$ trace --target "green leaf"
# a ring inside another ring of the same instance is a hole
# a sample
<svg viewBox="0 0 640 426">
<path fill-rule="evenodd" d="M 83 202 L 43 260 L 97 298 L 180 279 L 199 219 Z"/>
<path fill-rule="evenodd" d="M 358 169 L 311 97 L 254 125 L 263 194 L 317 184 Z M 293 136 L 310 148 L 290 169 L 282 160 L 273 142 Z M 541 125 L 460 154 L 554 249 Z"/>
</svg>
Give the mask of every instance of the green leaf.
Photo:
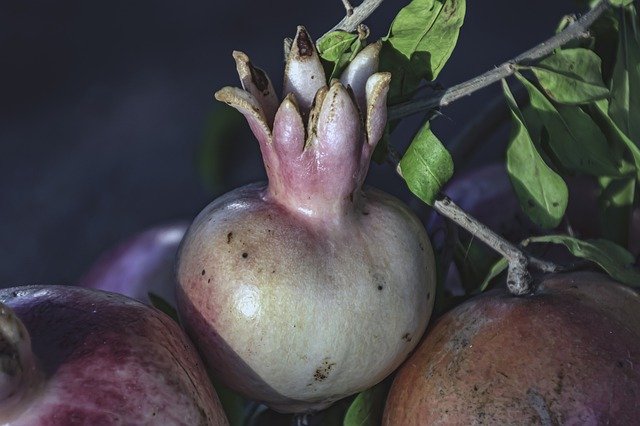
<svg viewBox="0 0 640 426">
<path fill-rule="evenodd" d="M 629 229 L 633 207 L 635 191 L 635 177 L 624 179 L 613 179 L 604 177 L 599 179 L 599 184 L 602 189 L 599 199 L 600 218 L 602 223 L 603 237 L 625 247 L 628 246 L 629 238 Z"/>
<path fill-rule="evenodd" d="M 495 262 L 484 279 L 482 283 L 479 288 L 481 292 L 486 290 L 492 280 L 499 275 L 508 268 L 508 260 L 505 258 L 501 258 L 496 262 Z"/>
<path fill-rule="evenodd" d="M 535 109 L 549 136 L 549 144 L 556 157 L 563 166 L 571 171 L 580 172 L 597 176 L 619 176 L 619 159 L 615 159 L 605 136 L 597 125 L 586 113 L 576 106 L 559 105 L 555 106 L 530 82 L 520 74 L 516 73 L 517 78 L 526 88 L 530 98 L 530 106 Z"/>
<path fill-rule="evenodd" d="M 392 78 L 389 96 L 392 104 L 409 96 L 418 86 L 422 79 L 430 81 L 436 78 L 448 60 L 457 42 L 460 29 L 463 23 L 466 10 L 466 0 L 413 0 L 410 4 L 403 8 L 394 19 L 388 34 L 383 40 L 380 63 L 380 70 L 392 72 Z"/>
<path fill-rule="evenodd" d="M 590 240 L 583 241 L 576 238 L 564 235 L 551 235 L 547 236 L 533 237 L 528 241 L 539 243 L 551 243 L 564 245 L 574 256 L 594 262 L 598 265 L 614 279 L 633 287 L 640 287 L 640 273 L 633 268 L 634 257 L 627 250 L 612 242 L 604 239 Z"/>
<path fill-rule="evenodd" d="M 553 228 L 559 224 L 564 214 L 568 200 L 568 189 L 562 178 L 550 168 L 546 164 L 536 149 L 532 140 L 524 125 L 524 120 L 512 94 L 504 80 L 502 80 L 503 89 L 511 114 L 513 123 L 509 145 L 507 149 L 507 169 L 516 194 L 523 209 L 534 223 L 543 228 Z"/>
<path fill-rule="evenodd" d="M 317 45 L 318 53 L 322 59 L 329 63 L 331 70 L 329 80 L 332 78 L 338 78 L 344 69 L 360 50 L 364 47 L 365 41 L 360 39 L 359 35 L 339 30 L 327 34 L 318 40 Z"/>
<path fill-rule="evenodd" d="M 582 104 L 607 97 L 609 93 L 603 82 L 601 72 L 601 60 L 594 52 L 583 48 L 561 50 L 539 62 L 534 66 L 530 67 L 548 96 L 556 102 L 567 104 Z"/>
<path fill-rule="evenodd" d="M 459 237 L 459 241 L 454 245 L 454 260 L 460 276 L 461 282 L 466 294 L 470 294 L 478 289 L 478 282 L 484 279 L 496 261 L 500 257 L 494 251 L 473 237 L 461 232 Z"/>
<path fill-rule="evenodd" d="M 636 178 L 640 183 L 640 148 L 630 139 L 624 133 L 616 124 L 608 114 L 609 105 L 607 100 L 601 100 L 593 103 L 589 106 L 589 110 L 592 116 L 603 130 L 609 140 L 621 146 L 626 148 L 631 155 L 636 169 Z"/>
<path fill-rule="evenodd" d="M 454 164 L 451 155 L 432 132 L 428 120 L 418 132 L 398 165 L 399 174 L 403 177 L 412 193 L 431 206 L 441 189 L 453 175 Z"/>
<path fill-rule="evenodd" d="M 611 87 L 611 98 L 609 108 L 609 114 L 621 130 L 636 144 L 640 144 L 640 43 L 635 10 L 632 6 L 627 13 L 623 13 L 620 22 L 619 41 L 616 61 L 613 72 Z"/>
<path fill-rule="evenodd" d="M 380 424 L 382 417 L 385 401 L 390 385 L 390 381 L 383 381 L 377 385 L 357 395 L 347 410 L 344 419 L 343 426 L 375 426 Z"/>
<path fill-rule="evenodd" d="M 179 322 L 178 315 L 176 310 L 173 306 L 160 296 L 152 292 L 148 292 L 148 297 L 153 307 L 154 307 L 161 311 L 173 319 L 174 321 Z"/>
<path fill-rule="evenodd" d="M 609 1 L 613 6 L 622 7 L 627 6 L 632 4 L 634 0 L 609 0 Z"/>
</svg>

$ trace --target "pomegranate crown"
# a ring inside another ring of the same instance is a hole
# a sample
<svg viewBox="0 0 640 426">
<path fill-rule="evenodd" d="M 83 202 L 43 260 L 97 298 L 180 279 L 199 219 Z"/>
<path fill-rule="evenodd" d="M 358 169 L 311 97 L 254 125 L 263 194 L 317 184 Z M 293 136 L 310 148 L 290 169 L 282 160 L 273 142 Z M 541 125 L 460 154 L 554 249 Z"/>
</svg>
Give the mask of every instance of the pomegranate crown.
<svg viewBox="0 0 640 426">
<path fill-rule="evenodd" d="M 225 102 L 243 114 L 259 142 L 269 181 L 269 194 L 286 205 L 309 214 L 354 201 L 365 178 L 373 150 L 383 134 L 387 116 L 386 101 L 391 75 L 377 71 L 381 46 L 379 42 L 370 44 L 357 54 L 338 79 L 334 79 L 327 85 L 325 73 L 314 43 L 304 27 L 300 26 L 286 58 L 283 101 L 279 102 L 269 78 L 265 72 L 253 66 L 245 53 L 235 51 L 233 55 L 243 89 L 226 87 L 214 94 L 217 100 Z"/>
</svg>

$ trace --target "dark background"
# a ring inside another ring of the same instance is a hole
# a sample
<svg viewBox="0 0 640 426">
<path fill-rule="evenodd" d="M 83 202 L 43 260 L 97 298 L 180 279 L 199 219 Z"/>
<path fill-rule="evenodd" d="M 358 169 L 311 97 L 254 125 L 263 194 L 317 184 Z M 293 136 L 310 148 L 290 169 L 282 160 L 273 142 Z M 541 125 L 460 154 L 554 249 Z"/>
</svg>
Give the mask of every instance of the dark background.
<svg viewBox="0 0 640 426">
<path fill-rule="evenodd" d="M 267 2 L 196 0 L 177 2 L 152 0 L 96 2 L 61 0 L 3 0 L 0 4 L 0 285 L 73 283 L 103 250 L 138 230 L 172 220 L 193 218 L 216 195 L 264 176 L 255 141 L 232 139 L 216 154 L 225 170 L 214 188 L 204 186 L 196 165 L 209 118 L 216 107 L 212 93 L 225 85 L 238 85 L 231 50 L 241 49 L 270 74 L 277 86 L 282 78 L 282 38 L 293 35 L 297 24 L 304 24 L 315 38 L 324 33 L 343 16 L 341 1 L 306 1 L 272 0 Z M 551 36 L 562 14 L 583 10 L 571 0 L 516 1 L 514 0 L 468 1 L 466 21 L 456 50 L 438 80 L 446 87 L 475 76 Z M 499 92 L 499 87 L 488 88 L 445 109 L 433 126 L 445 144 Z M 367 22 L 374 36 L 384 35 L 395 13 L 408 2 L 387 0 Z M 373 166 L 369 181 L 405 199 L 408 192 L 389 166 Z M 401 146 L 407 143 L 417 121 L 410 120 L 394 141 Z M 480 155 L 501 158 L 504 152 L 499 147 Z"/>
</svg>

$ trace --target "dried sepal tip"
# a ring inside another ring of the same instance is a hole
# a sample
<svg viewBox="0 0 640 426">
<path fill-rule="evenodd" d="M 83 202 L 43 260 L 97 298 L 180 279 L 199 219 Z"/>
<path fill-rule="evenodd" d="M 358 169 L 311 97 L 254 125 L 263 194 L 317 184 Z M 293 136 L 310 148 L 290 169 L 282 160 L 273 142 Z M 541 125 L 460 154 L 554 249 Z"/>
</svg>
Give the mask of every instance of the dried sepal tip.
<svg viewBox="0 0 640 426">
<path fill-rule="evenodd" d="M 243 88 L 251 94 L 260 103 L 268 123 L 271 127 L 278 105 L 278 99 L 272 84 L 267 74 L 259 68 L 253 66 L 249 58 L 245 53 L 238 51 L 233 51 L 233 57 L 236 63 L 236 68 Z"/>
<path fill-rule="evenodd" d="M 386 125 L 387 115 L 387 108 L 386 104 L 391 78 L 391 74 L 387 72 L 382 72 L 371 75 L 368 79 L 366 85 L 366 97 L 367 101 L 366 118 L 366 125 L 367 141 L 370 146 L 375 146 L 382 136 Z"/>
<path fill-rule="evenodd" d="M 317 52 L 313 41 L 304 27 L 299 26 L 286 61 L 284 83 L 284 95 L 291 93 L 295 95 L 302 113 L 306 114 L 309 110 L 316 94 L 318 90 L 324 86 L 326 79 L 323 67 Z"/>
<path fill-rule="evenodd" d="M 261 144 L 271 142 L 271 131 L 268 124 L 262 107 L 253 95 L 246 91 L 235 87 L 225 87 L 215 93 L 216 100 L 223 102 L 234 108 L 244 115 L 255 136 Z"/>
</svg>

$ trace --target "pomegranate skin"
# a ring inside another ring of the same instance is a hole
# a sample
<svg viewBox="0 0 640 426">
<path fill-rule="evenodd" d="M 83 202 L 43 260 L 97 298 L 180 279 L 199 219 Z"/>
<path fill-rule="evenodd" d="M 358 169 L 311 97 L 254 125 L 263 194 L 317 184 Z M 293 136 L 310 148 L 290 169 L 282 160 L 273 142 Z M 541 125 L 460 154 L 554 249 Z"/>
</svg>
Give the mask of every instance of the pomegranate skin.
<svg viewBox="0 0 640 426">
<path fill-rule="evenodd" d="M 525 297 L 514 297 L 499 291 L 488 292 L 452 310 L 439 319 L 396 376 L 385 407 L 383 425 L 453 424 L 635 424 L 640 416 L 640 298 L 638 294 L 600 274 L 582 272 L 549 276 L 542 281 L 534 295 Z"/>
<path fill-rule="evenodd" d="M 104 254 L 96 261 L 79 281 L 81 287 L 103 290 L 117 293 L 134 298 L 146 304 L 152 305 L 148 293 L 154 293 L 175 307 L 175 258 L 180 243 L 188 227 L 188 223 L 182 222 L 177 222 L 151 228 L 132 236 Z"/>
<path fill-rule="evenodd" d="M 30 334 L 32 349 L 42 374 L 42 381 L 33 397 L 23 402 L 24 410 L 7 424 L 14 426 L 77 425 L 159 424 L 166 425 L 228 425 L 226 417 L 195 350 L 175 322 L 159 311 L 120 295 L 73 287 L 57 286 L 27 286 L 0 290 L 0 301 L 13 310 Z"/>
<path fill-rule="evenodd" d="M 230 387 L 281 412 L 302 412 L 322 409 L 341 398 L 373 386 L 393 371 L 412 350 L 423 333 L 433 306 L 435 271 L 432 249 L 424 228 L 410 210 L 396 199 L 379 191 L 369 189 L 354 197 L 354 204 L 338 222 L 323 222 L 297 214 L 270 199 L 265 185 L 254 184 L 238 189 L 214 201 L 196 218 L 186 235 L 179 254 L 177 269 L 178 282 L 177 299 L 181 322 L 201 352 L 209 368 Z"/>
</svg>

